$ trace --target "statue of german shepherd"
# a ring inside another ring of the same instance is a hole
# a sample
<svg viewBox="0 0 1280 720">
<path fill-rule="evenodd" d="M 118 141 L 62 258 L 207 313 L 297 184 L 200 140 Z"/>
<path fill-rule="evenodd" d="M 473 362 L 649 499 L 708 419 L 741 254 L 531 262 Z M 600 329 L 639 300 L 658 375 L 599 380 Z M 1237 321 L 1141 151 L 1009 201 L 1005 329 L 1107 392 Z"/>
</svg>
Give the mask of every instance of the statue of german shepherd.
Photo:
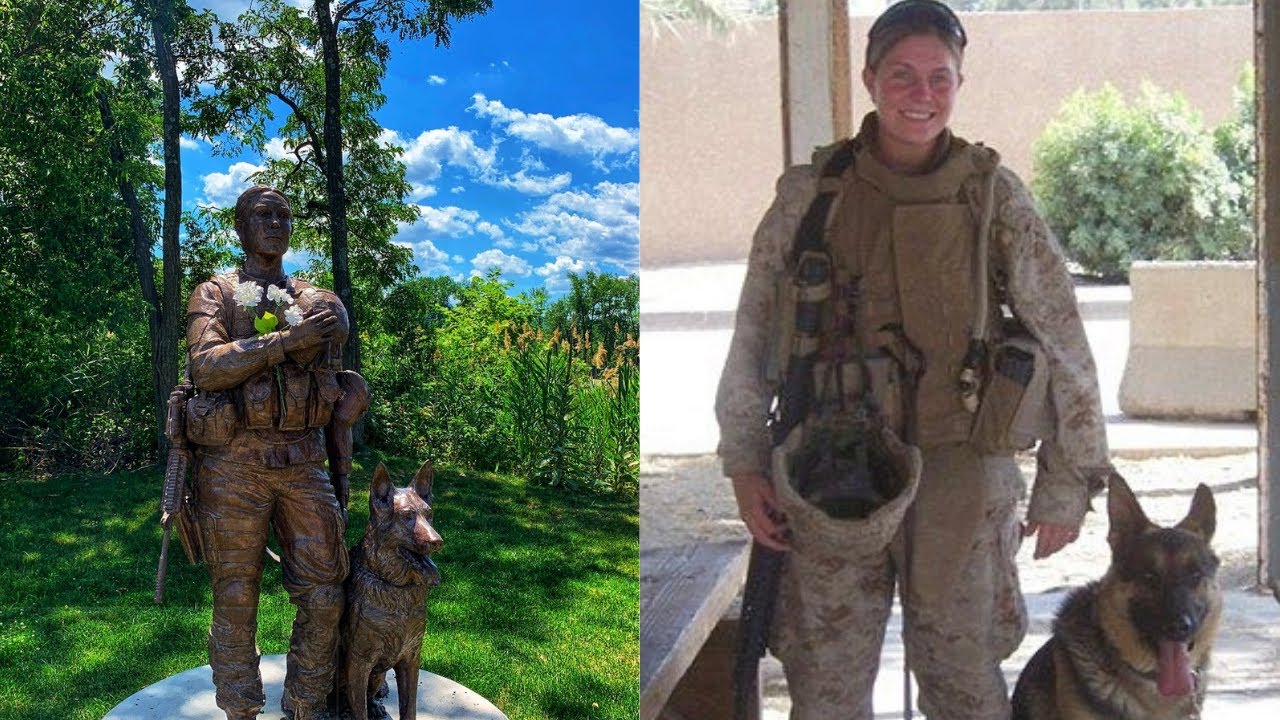
<svg viewBox="0 0 1280 720">
<path fill-rule="evenodd" d="M 1112 473 L 1108 495 L 1110 567 L 1102 579 L 1072 592 L 1059 610 L 1051 637 L 1034 655 L 1017 681 L 1012 700 L 1012 720 L 1182 720 L 1199 718 L 1206 690 L 1205 675 L 1222 608 L 1222 596 L 1215 577 L 1219 562 L 1209 545 L 1216 526 L 1216 507 L 1211 491 L 1203 483 L 1197 487 L 1188 515 L 1174 527 L 1160 527 L 1149 521 L 1124 479 Z"/>
<path fill-rule="evenodd" d="M 440 573 L 430 557 L 444 542 L 432 525 L 432 500 L 433 468 L 429 461 L 422 465 L 408 488 L 396 489 L 382 463 L 376 468 L 370 488 L 370 517 L 365 534 L 350 553 L 350 572 L 345 587 L 347 602 L 340 629 L 341 655 L 338 671 L 338 696 L 346 703 L 341 716 L 362 720 L 390 717 L 379 701 L 386 697 L 385 676 L 388 669 L 396 670 L 400 720 L 416 720 L 418 678 L 428 590 L 440 584 Z"/>
</svg>

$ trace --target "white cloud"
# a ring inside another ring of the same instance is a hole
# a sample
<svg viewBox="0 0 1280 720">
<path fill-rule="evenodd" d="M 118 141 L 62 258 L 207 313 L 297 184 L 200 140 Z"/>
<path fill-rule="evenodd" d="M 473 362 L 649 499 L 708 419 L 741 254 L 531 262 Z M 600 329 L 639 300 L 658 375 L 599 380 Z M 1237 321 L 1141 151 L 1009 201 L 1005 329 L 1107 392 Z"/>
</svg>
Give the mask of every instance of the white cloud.
<svg viewBox="0 0 1280 720">
<path fill-rule="evenodd" d="M 562 189 L 568 186 L 571 180 L 570 172 L 560 173 L 553 176 L 543 176 L 529 175 L 522 169 L 511 175 L 496 177 L 482 177 L 481 181 L 488 185 L 501 188 L 512 189 L 523 194 L 532 195 L 546 195 Z"/>
<path fill-rule="evenodd" d="M 456 194 L 460 194 L 465 192 L 465 187 L 461 186 L 455 186 L 450 189 L 450 193 Z"/>
<path fill-rule="evenodd" d="M 611 126 L 599 117 L 586 114 L 577 114 L 555 117 L 545 113 L 530 114 L 514 108 L 508 108 L 500 100 L 489 100 L 482 93 L 475 93 L 469 109 L 475 111 L 478 117 L 488 117 L 494 125 L 504 128 L 508 134 L 541 147 L 552 149 L 566 154 L 591 156 L 601 165 L 603 156 L 628 154 L 638 148 L 638 129 Z"/>
<path fill-rule="evenodd" d="M 252 5 L 252 0 L 197 0 L 189 4 L 197 12 L 207 9 L 213 10 L 218 17 L 223 20 L 234 20 Z M 292 5 L 301 9 L 308 9 L 312 7 L 312 0 L 284 0 L 286 4 Z"/>
<path fill-rule="evenodd" d="M 433 85 L 442 85 L 446 84 L 447 80 L 440 76 L 435 74 L 428 76 L 427 80 L 428 84 Z"/>
<path fill-rule="evenodd" d="M 475 227 L 476 231 L 483 233 L 495 240 L 500 240 L 504 238 L 505 234 L 501 228 L 487 221 L 480 221 Z"/>
<path fill-rule="evenodd" d="M 437 236 L 445 236 L 468 235 L 474 234 L 474 225 L 479 219 L 479 214 L 475 211 L 459 208 L 455 206 L 437 207 L 418 205 L 419 220 L 409 227 L 423 227 L 429 234 Z"/>
<path fill-rule="evenodd" d="M 410 199 L 416 202 L 433 196 L 437 194 L 437 189 L 433 186 L 411 181 Z"/>
<path fill-rule="evenodd" d="M 406 177 L 412 182 L 424 183 L 439 178 L 446 165 L 462 168 L 477 176 L 491 171 L 496 162 L 497 146 L 483 148 L 476 144 L 473 134 L 451 126 L 447 128 L 428 130 L 411 139 L 405 139 L 395 130 L 384 130 L 380 138 L 383 143 L 404 148 L 400 158 L 406 167 Z"/>
<path fill-rule="evenodd" d="M 422 240 L 417 243 L 407 245 L 413 248 L 415 261 L 420 269 L 426 274 L 444 274 L 452 271 L 449 254 L 438 249 L 431 240 Z"/>
<path fill-rule="evenodd" d="M 591 267 L 587 262 L 580 260 L 575 260 L 567 256 L 557 256 L 554 262 L 549 262 L 538 268 L 534 272 L 545 279 L 544 284 L 548 292 L 552 294 L 567 292 L 570 288 L 570 283 L 567 276 L 571 272 L 581 275 Z"/>
<path fill-rule="evenodd" d="M 505 253 L 501 250 L 494 248 L 482 252 L 475 256 L 471 262 L 473 266 L 472 276 L 483 276 L 489 269 L 496 267 L 500 269 L 504 275 L 513 275 L 528 276 L 531 272 L 529 263 L 522 258 Z"/>
<path fill-rule="evenodd" d="M 230 167 L 226 173 L 211 173 L 202 177 L 204 193 L 204 204 L 219 207 L 226 207 L 234 205 L 240 193 L 252 186 L 251 176 L 262 171 L 263 167 L 246 162 L 237 162 Z"/>
<path fill-rule="evenodd" d="M 611 264 L 627 272 L 635 272 L 638 266 L 639 252 L 638 183 L 600 182 L 590 191 L 571 191 L 556 193 L 531 210 L 520 214 L 517 222 L 509 224 L 513 229 L 534 239 L 540 248 L 554 256 L 576 257 L 593 265 Z"/>
<path fill-rule="evenodd" d="M 180 147 L 183 149 L 199 151 L 202 147 L 199 141 L 184 135 L 179 138 Z"/>
<path fill-rule="evenodd" d="M 268 159 L 279 160 L 288 158 L 294 160 L 293 151 L 293 146 L 289 144 L 282 138 L 277 137 L 269 139 L 264 147 L 265 154 Z M 309 153 L 309 148 L 300 152 L 305 156 Z"/>
</svg>

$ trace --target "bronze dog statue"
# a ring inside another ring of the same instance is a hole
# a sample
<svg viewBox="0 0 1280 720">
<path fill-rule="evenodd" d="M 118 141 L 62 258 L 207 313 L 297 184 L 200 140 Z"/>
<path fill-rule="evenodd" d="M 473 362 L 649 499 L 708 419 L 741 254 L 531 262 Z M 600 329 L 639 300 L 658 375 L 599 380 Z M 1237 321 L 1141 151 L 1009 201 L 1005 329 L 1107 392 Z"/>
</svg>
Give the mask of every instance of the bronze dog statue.
<svg viewBox="0 0 1280 720">
<path fill-rule="evenodd" d="M 386 695 L 385 676 L 388 669 L 395 669 L 401 720 L 416 720 L 418 678 L 428 590 L 440 584 L 440 574 L 431 557 L 444 543 L 432 524 L 433 467 L 429 461 L 421 466 L 409 488 L 395 489 L 385 467 L 380 463 L 374 474 L 370 490 L 370 516 L 365 534 L 350 553 L 350 573 L 345 585 L 347 604 L 340 628 L 342 653 L 338 673 L 338 696 L 348 704 L 347 711 L 356 720 L 390 717 L 379 701 Z"/>
</svg>

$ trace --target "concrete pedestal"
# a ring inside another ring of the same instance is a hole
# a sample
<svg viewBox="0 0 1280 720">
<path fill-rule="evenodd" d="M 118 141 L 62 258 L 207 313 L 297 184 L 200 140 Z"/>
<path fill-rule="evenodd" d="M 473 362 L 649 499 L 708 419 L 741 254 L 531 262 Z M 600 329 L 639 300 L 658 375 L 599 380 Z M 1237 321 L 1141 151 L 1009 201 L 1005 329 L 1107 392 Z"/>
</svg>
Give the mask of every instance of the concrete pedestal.
<svg viewBox="0 0 1280 720">
<path fill-rule="evenodd" d="M 216 706 L 210 666 L 205 665 L 172 676 L 145 688 L 126 699 L 105 716 L 104 720 L 225 720 L 225 714 Z M 488 701 L 469 689 L 453 681 L 426 671 L 420 671 L 417 706 L 418 720 L 506 720 L 506 716 Z M 285 654 L 262 657 L 260 665 L 266 699 L 266 707 L 258 720 L 281 720 L 283 716 L 279 709 L 285 672 Z M 385 705 L 392 718 L 399 720 L 399 705 L 394 672 L 389 672 L 387 681 L 391 691 Z"/>
</svg>

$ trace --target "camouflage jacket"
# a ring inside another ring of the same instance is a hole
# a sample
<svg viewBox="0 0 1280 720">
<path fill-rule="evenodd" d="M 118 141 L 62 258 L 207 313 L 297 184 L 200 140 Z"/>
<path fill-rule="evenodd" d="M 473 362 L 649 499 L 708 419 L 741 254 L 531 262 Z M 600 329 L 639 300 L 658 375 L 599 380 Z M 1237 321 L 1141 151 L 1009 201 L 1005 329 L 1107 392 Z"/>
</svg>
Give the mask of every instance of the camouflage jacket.
<svg viewBox="0 0 1280 720">
<path fill-rule="evenodd" d="M 1062 250 L 1036 210 L 1029 192 L 1015 174 L 1003 167 L 998 169 L 990 249 L 1003 269 L 1009 300 L 1017 315 L 1044 347 L 1049 363 L 1056 434 L 1039 444 L 1037 472 L 1029 512 L 1029 520 L 1075 526 L 1081 524 L 1091 496 L 1100 491 L 1110 466 L 1095 365 L 1086 338 Z M 765 422 L 776 389 L 765 380 L 765 368 L 777 338 L 770 337 L 780 308 L 775 294 L 776 278 L 788 271 L 788 257 L 800 220 L 817 192 L 819 170 L 835 146 L 817 149 L 812 164 L 791 167 L 778 179 L 776 196 L 755 233 L 736 315 L 735 330 L 717 393 L 716 412 L 720 428 L 719 452 L 725 475 L 770 474 L 771 437 Z M 976 174 L 961 184 L 959 201 L 981 203 L 984 177 Z"/>
</svg>

